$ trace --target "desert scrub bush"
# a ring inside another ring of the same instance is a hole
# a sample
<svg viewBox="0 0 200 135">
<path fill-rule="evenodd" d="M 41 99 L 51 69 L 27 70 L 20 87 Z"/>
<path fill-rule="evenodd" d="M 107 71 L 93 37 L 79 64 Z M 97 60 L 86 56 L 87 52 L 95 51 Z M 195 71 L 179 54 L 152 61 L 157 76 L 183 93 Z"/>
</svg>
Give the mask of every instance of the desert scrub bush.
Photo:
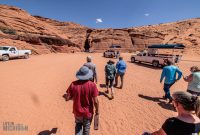
<svg viewBox="0 0 200 135">
<path fill-rule="evenodd" d="M 9 28 L 4 27 L 0 27 L 0 31 L 1 31 L 6 34 L 16 35 L 16 30 Z"/>
</svg>

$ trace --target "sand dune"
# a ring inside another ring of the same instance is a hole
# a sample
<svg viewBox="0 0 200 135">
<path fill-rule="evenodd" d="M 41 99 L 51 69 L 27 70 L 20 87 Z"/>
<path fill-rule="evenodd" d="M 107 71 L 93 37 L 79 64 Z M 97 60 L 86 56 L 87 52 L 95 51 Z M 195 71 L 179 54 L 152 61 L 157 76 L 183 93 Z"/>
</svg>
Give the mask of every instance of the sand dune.
<svg viewBox="0 0 200 135">
<path fill-rule="evenodd" d="M 75 73 L 84 62 L 86 57 L 89 54 L 82 53 L 77 53 L 75 54 L 50 54 L 37 56 L 33 56 L 27 60 L 21 59 L 13 60 L 6 62 L 0 62 L 0 87 L 0 122 L 11 122 L 23 124 L 28 126 L 28 131 L 19 132 L 13 131 L 7 132 L 0 129 L 0 135 L 35 135 L 44 130 L 50 130 L 57 127 L 58 129 L 56 135 L 74 135 L 74 118 L 72 112 L 72 101 L 66 102 L 62 97 L 70 83 L 75 79 Z M 161 69 L 155 69 L 150 66 L 138 64 L 129 63 L 130 54 L 123 54 L 124 58 L 127 62 L 128 68 L 125 78 L 124 88 L 122 90 L 116 89 L 115 100 L 110 100 L 103 95 L 99 96 L 100 106 L 100 129 L 94 132 L 92 124 L 91 135 L 139 135 L 144 131 L 153 131 L 159 129 L 166 118 L 176 115 L 171 106 L 166 104 L 164 100 L 159 98 L 163 96 L 162 85 L 159 81 Z M 95 53 L 97 54 L 90 54 L 94 58 L 94 62 L 97 66 L 99 81 L 98 85 L 99 91 L 105 92 L 105 88 L 101 88 L 99 85 L 105 83 L 104 76 L 104 67 L 108 59 L 103 58 L 101 54 Z M 183 57 L 183 61 L 178 65 L 185 75 L 189 74 L 189 67 L 196 65 L 200 66 L 199 57 L 188 57 Z M 179 90 L 186 90 L 187 84 L 182 79 L 172 87 L 172 91 Z"/>
</svg>

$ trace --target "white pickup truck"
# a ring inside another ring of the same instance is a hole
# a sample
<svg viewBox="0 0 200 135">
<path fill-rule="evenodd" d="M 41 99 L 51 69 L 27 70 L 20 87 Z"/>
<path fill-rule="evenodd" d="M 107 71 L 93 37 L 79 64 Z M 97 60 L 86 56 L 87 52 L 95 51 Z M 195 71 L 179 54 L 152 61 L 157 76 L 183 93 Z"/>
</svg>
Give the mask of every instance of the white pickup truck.
<svg viewBox="0 0 200 135">
<path fill-rule="evenodd" d="M 165 65 L 165 62 L 167 59 L 175 63 L 178 63 L 180 61 L 181 57 L 180 55 L 173 55 L 157 54 L 150 54 L 147 52 L 141 52 L 139 53 L 131 56 L 131 62 L 140 62 L 138 63 L 142 62 L 152 64 L 154 67 L 163 66 Z"/>
<path fill-rule="evenodd" d="M 28 59 L 30 54 L 31 54 L 31 51 L 29 50 L 19 50 L 15 47 L 11 46 L 0 46 L 0 60 L 7 61 L 12 58 L 17 58 L 22 57 L 26 59 Z"/>
</svg>

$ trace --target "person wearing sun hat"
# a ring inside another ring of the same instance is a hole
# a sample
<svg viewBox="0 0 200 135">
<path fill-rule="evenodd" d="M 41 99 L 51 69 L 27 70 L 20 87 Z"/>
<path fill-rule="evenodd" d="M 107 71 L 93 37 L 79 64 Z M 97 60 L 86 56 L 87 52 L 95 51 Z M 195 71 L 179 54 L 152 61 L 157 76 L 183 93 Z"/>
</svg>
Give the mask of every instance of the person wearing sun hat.
<svg viewBox="0 0 200 135">
<path fill-rule="evenodd" d="M 114 64 L 115 62 L 111 60 L 110 59 L 107 63 L 107 65 L 105 67 L 105 71 L 106 85 L 107 90 L 106 93 L 110 93 L 109 92 L 108 88 L 110 87 L 111 91 L 111 99 L 115 98 L 114 97 L 114 93 L 113 84 L 116 73 L 115 65 Z"/>
<path fill-rule="evenodd" d="M 93 71 L 91 70 L 86 66 L 82 66 L 76 74 L 76 78 L 79 80 L 90 80 L 93 76 Z"/>
<path fill-rule="evenodd" d="M 76 126 L 75 127 L 75 135 L 83 134 L 84 135 L 89 135 L 91 122 L 93 117 L 94 112 L 93 110 L 93 106 L 95 106 L 95 115 L 99 115 L 99 104 L 97 96 L 98 96 L 98 90 L 95 83 L 91 81 L 90 81 L 93 76 L 93 72 L 86 66 L 82 66 L 78 71 L 76 74 L 76 77 L 78 80 L 71 83 L 66 92 L 67 93 L 66 100 L 67 101 L 71 99 L 73 100 L 73 111 L 75 119 Z"/>
</svg>

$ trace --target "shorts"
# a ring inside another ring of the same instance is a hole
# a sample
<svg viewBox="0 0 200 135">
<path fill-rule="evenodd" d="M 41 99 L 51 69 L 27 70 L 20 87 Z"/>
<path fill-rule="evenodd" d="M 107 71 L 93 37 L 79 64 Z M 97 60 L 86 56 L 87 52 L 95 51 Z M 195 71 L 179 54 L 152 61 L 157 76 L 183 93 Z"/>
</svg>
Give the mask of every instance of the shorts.
<svg viewBox="0 0 200 135">
<path fill-rule="evenodd" d="M 125 73 L 118 72 L 117 75 L 121 77 L 122 79 Z"/>
<path fill-rule="evenodd" d="M 114 78 L 112 79 L 110 79 L 106 78 L 106 86 L 110 85 L 109 86 L 110 88 L 113 87 Z"/>
</svg>

